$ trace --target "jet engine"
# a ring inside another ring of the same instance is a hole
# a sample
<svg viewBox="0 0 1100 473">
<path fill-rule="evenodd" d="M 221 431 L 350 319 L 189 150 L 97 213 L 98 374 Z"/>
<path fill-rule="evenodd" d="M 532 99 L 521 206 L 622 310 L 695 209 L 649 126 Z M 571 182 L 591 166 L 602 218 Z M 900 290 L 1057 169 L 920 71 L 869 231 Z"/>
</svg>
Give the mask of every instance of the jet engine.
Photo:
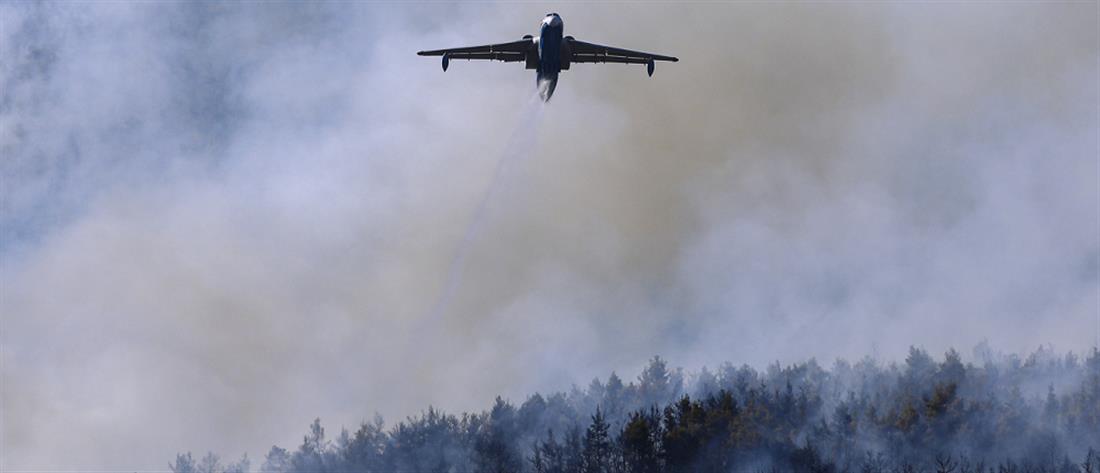
<svg viewBox="0 0 1100 473">
<path fill-rule="evenodd" d="M 538 38 L 536 38 L 531 35 L 525 35 L 521 38 L 532 41 L 525 55 L 525 69 L 530 70 L 537 70 L 539 67 Z"/>
<path fill-rule="evenodd" d="M 568 70 L 570 69 L 572 54 L 572 41 L 574 40 L 573 36 L 565 36 L 562 41 L 560 55 L 560 66 L 561 70 Z"/>
</svg>

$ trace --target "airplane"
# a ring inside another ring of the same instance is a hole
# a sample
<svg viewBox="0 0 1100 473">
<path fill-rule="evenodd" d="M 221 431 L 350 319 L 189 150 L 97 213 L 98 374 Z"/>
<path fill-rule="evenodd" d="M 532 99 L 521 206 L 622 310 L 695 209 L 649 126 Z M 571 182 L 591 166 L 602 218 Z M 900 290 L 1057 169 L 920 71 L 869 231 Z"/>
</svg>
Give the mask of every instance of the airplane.
<svg viewBox="0 0 1100 473">
<path fill-rule="evenodd" d="M 520 41 L 479 46 L 423 51 L 416 53 L 421 56 L 442 56 L 442 69 L 447 71 L 450 59 L 479 59 L 512 62 L 524 61 L 528 70 L 536 70 L 536 82 L 542 101 L 549 101 L 555 89 L 560 71 L 569 70 L 572 63 L 607 63 L 646 64 L 648 76 L 652 76 L 656 61 L 678 62 L 678 58 L 605 46 L 576 40 L 571 36 L 563 36 L 563 21 L 557 13 L 548 13 L 541 22 L 540 37 L 525 34 Z"/>
</svg>

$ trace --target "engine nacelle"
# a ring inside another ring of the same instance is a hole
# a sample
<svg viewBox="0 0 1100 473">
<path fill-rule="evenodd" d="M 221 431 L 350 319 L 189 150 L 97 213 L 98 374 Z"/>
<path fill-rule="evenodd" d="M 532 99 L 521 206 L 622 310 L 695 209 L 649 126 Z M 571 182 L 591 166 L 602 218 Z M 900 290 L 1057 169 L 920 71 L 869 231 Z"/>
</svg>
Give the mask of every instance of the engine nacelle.
<svg viewBox="0 0 1100 473">
<path fill-rule="evenodd" d="M 442 67 L 443 71 L 447 71 L 449 64 L 449 55 L 445 53 L 442 57 Z"/>
<path fill-rule="evenodd" d="M 529 39 L 531 42 L 525 55 L 525 69 L 530 70 L 535 70 L 539 69 L 539 59 L 538 46 L 539 38 L 536 38 L 531 35 L 524 35 L 523 39 Z"/>
<path fill-rule="evenodd" d="M 560 70 L 568 70 L 570 69 L 572 54 L 572 41 L 575 39 L 571 36 L 565 36 L 562 40 L 560 52 Z"/>
<path fill-rule="evenodd" d="M 647 72 L 650 77 L 653 75 L 655 68 L 655 61 L 652 59 L 650 59 L 647 64 Z"/>
</svg>

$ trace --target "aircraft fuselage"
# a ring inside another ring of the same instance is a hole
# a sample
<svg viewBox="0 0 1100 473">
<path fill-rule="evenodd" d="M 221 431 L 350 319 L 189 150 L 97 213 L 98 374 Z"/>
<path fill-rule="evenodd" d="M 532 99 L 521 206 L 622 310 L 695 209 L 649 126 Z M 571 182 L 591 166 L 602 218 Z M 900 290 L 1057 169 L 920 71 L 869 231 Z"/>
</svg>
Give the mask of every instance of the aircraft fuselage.
<svg viewBox="0 0 1100 473">
<path fill-rule="evenodd" d="M 546 16 L 542 22 L 538 44 L 539 63 L 537 69 L 537 83 L 541 97 L 545 100 L 549 100 L 555 89 L 561 68 L 561 49 L 563 37 L 563 21 L 555 12 Z"/>
</svg>

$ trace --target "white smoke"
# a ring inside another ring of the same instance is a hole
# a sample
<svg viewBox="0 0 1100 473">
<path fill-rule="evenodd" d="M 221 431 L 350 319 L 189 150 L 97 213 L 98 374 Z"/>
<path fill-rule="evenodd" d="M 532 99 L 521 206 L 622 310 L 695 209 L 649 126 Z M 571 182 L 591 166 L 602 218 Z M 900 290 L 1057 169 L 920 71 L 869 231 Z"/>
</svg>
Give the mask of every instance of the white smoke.
<svg viewBox="0 0 1100 473">
<path fill-rule="evenodd" d="M 522 165 L 524 159 L 534 153 L 538 145 L 538 131 L 542 121 L 545 103 L 541 98 L 544 91 L 540 82 L 540 87 L 528 100 L 499 158 L 494 172 L 485 193 L 474 210 L 446 274 L 446 280 L 441 293 L 427 318 L 429 324 L 438 324 L 441 317 L 445 316 L 447 307 L 461 286 L 461 282 L 470 252 L 491 215 L 493 205 L 501 205 L 510 190 L 508 176 L 513 172 L 515 167 Z"/>
</svg>

